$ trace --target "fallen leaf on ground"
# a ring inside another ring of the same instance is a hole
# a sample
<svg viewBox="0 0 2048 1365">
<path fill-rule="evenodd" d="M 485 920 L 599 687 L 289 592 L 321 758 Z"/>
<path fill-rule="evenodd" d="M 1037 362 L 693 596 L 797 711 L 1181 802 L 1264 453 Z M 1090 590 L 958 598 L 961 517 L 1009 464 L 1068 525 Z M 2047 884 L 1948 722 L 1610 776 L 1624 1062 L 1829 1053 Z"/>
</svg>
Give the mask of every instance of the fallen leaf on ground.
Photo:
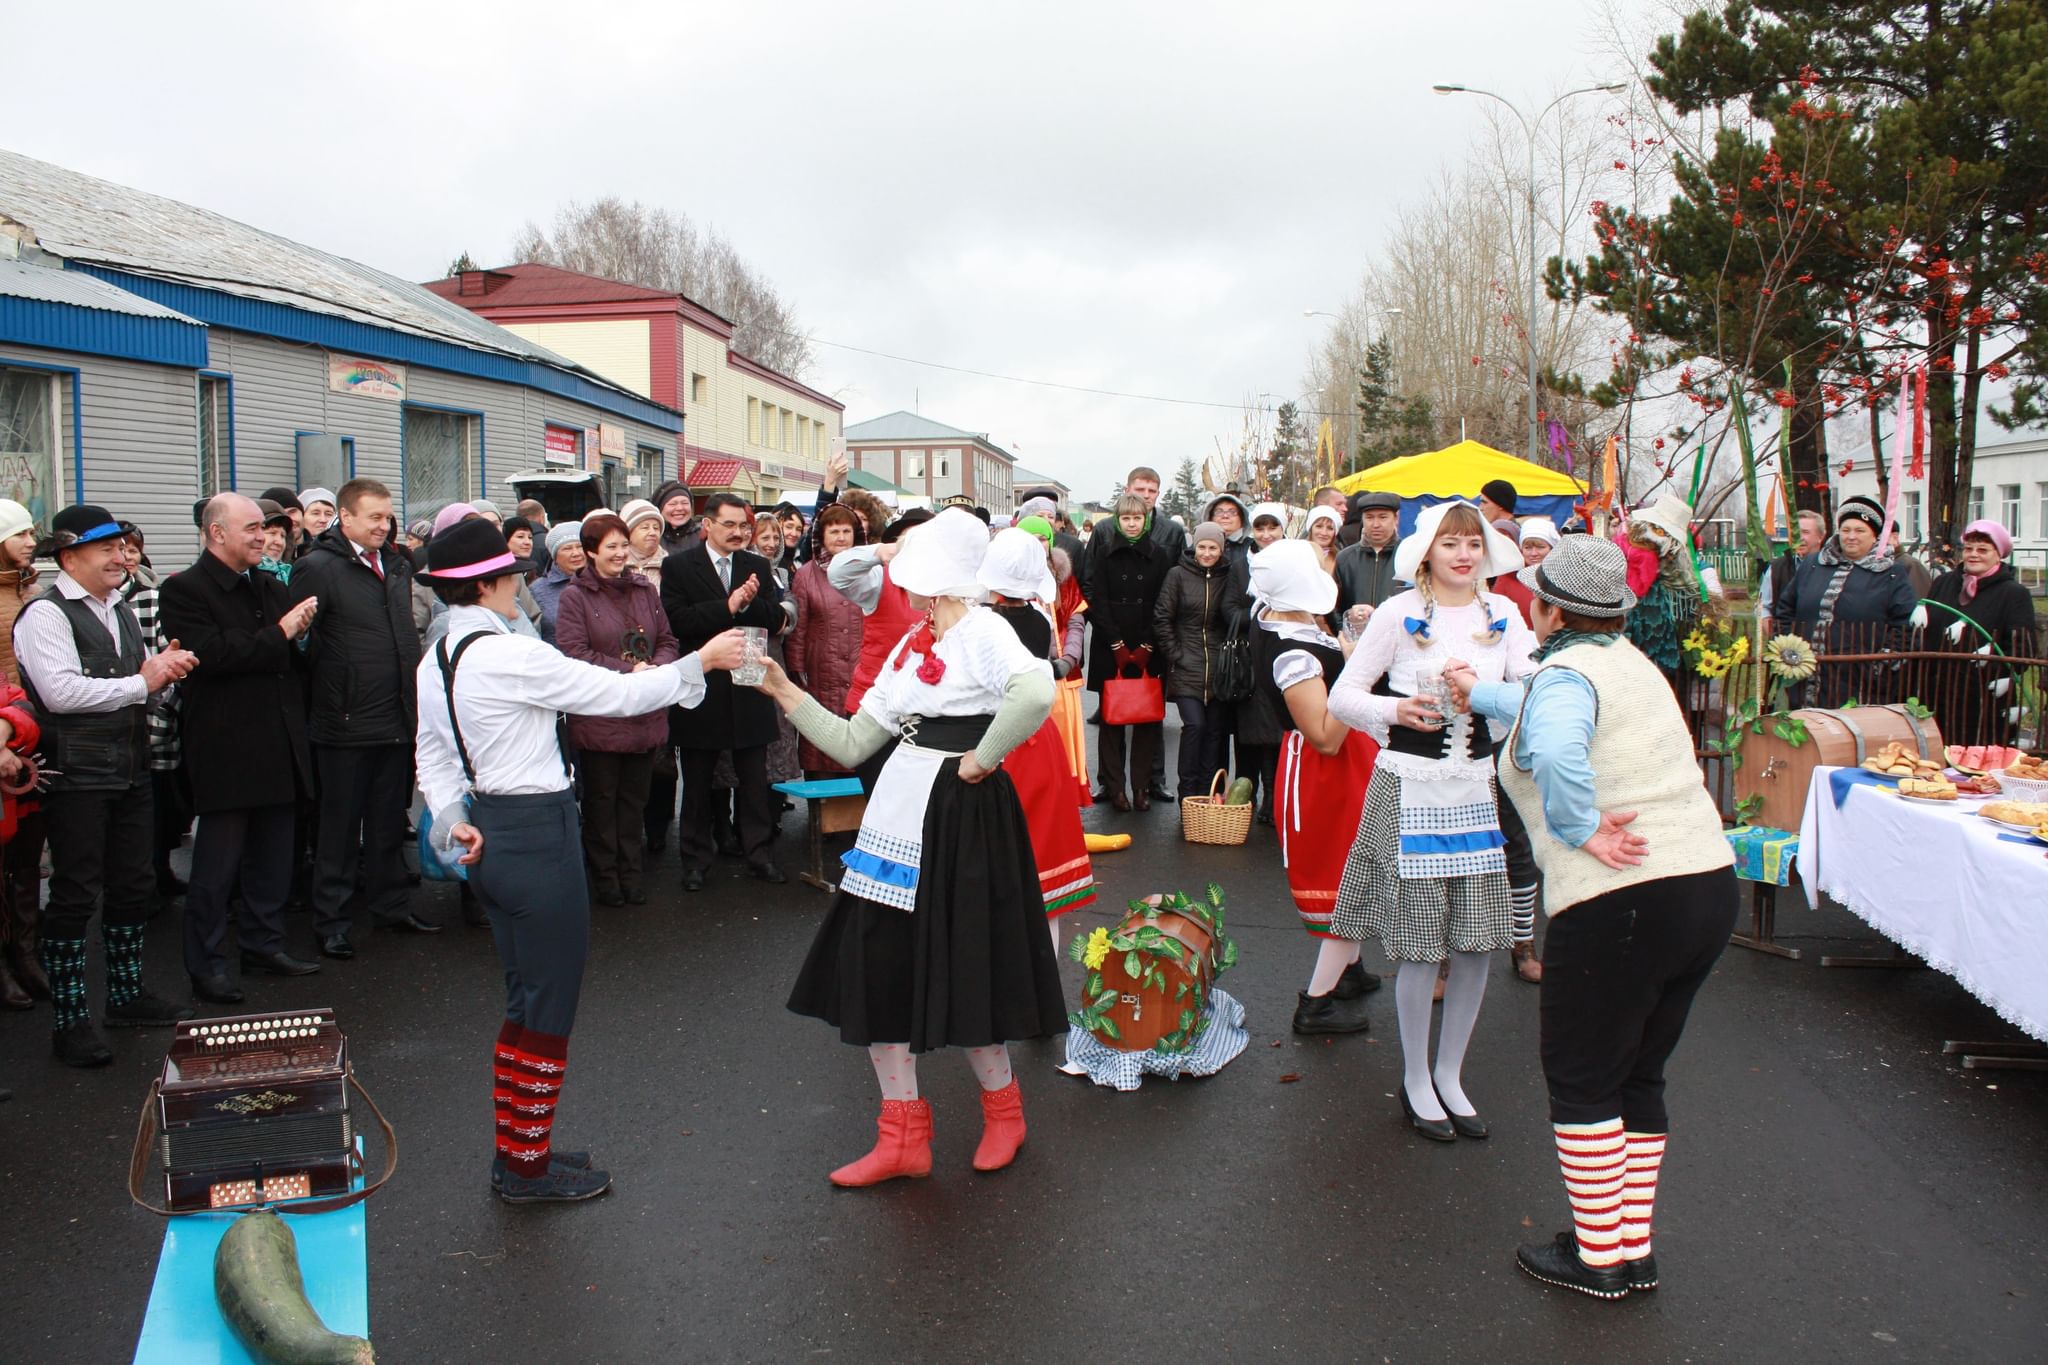
<svg viewBox="0 0 2048 1365">
<path fill-rule="evenodd" d="M 1301 1078 L 1298 1073 L 1284 1073 L 1279 1078 L 1279 1082 L 1283 1084 L 1298 1082 Z"/>
</svg>

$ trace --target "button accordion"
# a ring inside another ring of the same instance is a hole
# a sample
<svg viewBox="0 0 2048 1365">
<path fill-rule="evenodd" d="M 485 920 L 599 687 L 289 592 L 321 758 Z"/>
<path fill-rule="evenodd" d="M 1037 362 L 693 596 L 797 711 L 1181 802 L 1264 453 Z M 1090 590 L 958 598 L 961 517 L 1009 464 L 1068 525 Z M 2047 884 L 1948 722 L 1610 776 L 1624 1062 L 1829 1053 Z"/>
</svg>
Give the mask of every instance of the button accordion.
<svg viewBox="0 0 2048 1365">
<path fill-rule="evenodd" d="M 160 1130 L 158 1152 L 168 1206 L 176 1212 L 206 1211 L 348 1192 L 355 1169 L 355 1131 L 348 1098 L 349 1066 L 346 1041 L 329 1007 L 278 1013 L 179 1022 L 164 1065 L 157 1101 Z"/>
</svg>

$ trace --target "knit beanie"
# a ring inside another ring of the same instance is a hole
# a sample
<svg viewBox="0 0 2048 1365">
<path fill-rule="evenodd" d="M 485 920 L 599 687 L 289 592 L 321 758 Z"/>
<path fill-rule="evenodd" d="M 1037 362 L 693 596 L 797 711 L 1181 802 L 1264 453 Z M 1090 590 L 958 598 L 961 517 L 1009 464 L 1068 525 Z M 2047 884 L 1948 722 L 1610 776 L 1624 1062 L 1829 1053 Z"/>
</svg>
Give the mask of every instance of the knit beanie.
<svg viewBox="0 0 2048 1365">
<path fill-rule="evenodd" d="M 548 560 L 551 564 L 562 547 L 573 542 L 580 544 L 582 521 L 577 520 L 559 523 L 548 531 L 545 542 Z"/>
<path fill-rule="evenodd" d="M 0 540 L 6 540 L 23 531 L 33 529 L 33 519 L 27 508 L 15 501 L 6 499 L 0 499 Z"/>
<path fill-rule="evenodd" d="M 629 531 L 640 522 L 648 520 L 661 521 L 662 515 L 657 505 L 645 499 L 634 499 L 626 503 L 619 514 Z"/>
<path fill-rule="evenodd" d="M 1198 545 L 1205 540 L 1212 541 L 1220 547 L 1227 547 L 1228 539 L 1226 534 L 1218 524 L 1212 521 L 1204 521 L 1197 525 L 1191 540 L 1192 544 Z"/>
</svg>

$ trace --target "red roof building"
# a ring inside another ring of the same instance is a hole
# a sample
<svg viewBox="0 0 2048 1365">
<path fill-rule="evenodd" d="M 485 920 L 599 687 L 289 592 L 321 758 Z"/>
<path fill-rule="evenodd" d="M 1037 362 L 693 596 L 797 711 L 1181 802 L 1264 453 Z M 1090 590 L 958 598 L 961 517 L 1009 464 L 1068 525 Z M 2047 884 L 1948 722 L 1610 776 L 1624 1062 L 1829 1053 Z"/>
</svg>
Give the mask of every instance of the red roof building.
<svg viewBox="0 0 2048 1365">
<path fill-rule="evenodd" d="M 424 285 L 432 292 L 661 404 L 681 409 L 686 414 L 682 448 L 672 468 L 637 468 L 629 455 L 606 463 L 620 500 L 649 496 L 657 484 L 703 465 L 717 473 L 726 459 L 751 473 L 761 502 L 804 499 L 820 484 L 833 441 L 842 436 L 843 404 L 730 348 L 733 322 L 681 295 L 533 262 L 466 272 Z M 710 487 L 746 482 L 727 479 Z"/>
</svg>

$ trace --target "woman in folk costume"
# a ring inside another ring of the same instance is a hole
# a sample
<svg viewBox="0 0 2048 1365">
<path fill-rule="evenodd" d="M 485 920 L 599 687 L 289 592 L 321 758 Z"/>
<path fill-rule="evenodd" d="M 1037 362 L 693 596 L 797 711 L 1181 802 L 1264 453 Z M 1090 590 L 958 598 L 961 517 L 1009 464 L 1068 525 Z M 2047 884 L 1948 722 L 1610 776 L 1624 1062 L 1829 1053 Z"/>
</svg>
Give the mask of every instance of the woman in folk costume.
<svg viewBox="0 0 2048 1365">
<path fill-rule="evenodd" d="M 840 1186 L 862 1186 L 930 1172 L 931 1110 L 918 1093 L 917 1054 L 950 1045 L 963 1048 L 982 1088 L 984 1131 L 973 1161 L 976 1170 L 997 1170 L 1012 1162 L 1027 1133 L 1006 1042 L 1065 1032 L 1065 1007 L 1024 812 L 1002 761 L 1044 725 L 1052 699 L 1051 671 L 996 614 L 979 606 L 983 591 L 977 576 L 990 543 L 984 523 L 964 509 L 947 509 L 904 539 L 888 573 L 926 617 L 894 646 L 851 720 L 832 716 L 769 662 L 763 685 L 809 741 L 853 767 L 897 740 L 878 774 L 834 901 L 792 991 L 790 1009 L 835 1025 L 843 1041 L 867 1048 L 882 1094 L 877 1143 L 868 1155 L 830 1174 Z"/>
<path fill-rule="evenodd" d="M 1051 601 L 1058 652 L 1052 663 L 1056 685 L 1053 718 L 1062 738 L 1066 760 L 1075 781 L 1077 807 L 1086 808 L 1093 804 L 1088 768 L 1086 728 L 1080 694 L 1086 685 L 1083 673 L 1087 603 L 1081 590 L 1077 568 L 1068 552 L 1056 545 L 1056 531 L 1049 517 L 1028 514 L 1017 521 L 1017 528 L 1030 533 L 1046 546 L 1057 593 Z"/>
<path fill-rule="evenodd" d="M 1360 943 L 1334 934 L 1330 918 L 1379 749 L 1371 737 L 1348 727 L 1329 707 L 1330 690 L 1343 671 L 1348 651 L 1323 623 L 1336 601 L 1337 584 L 1323 569 L 1313 543 L 1287 539 L 1253 554 L 1250 561 L 1251 585 L 1261 604 L 1256 613 L 1256 682 L 1282 723 L 1282 742 L 1274 796 L 1276 824 L 1289 887 L 1307 932 L 1318 941 L 1318 956 L 1307 988 L 1299 993 L 1292 1026 L 1297 1034 L 1361 1033 L 1370 1026 L 1361 998 L 1382 983 L 1360 965 Z"/>
<path fill-rule="evenodd" d="M 1050 716 L 1031 737 L 1010 751 L 1002 765 L 1015 785 L 1025 813 L 1045 910 L 1056 954 L 1061 942 L 1058 918 L 1095 902 L 1097 891 L 1060 732 Z M 990 609 L 1009 624 L 1032 657 L 1050 660 L 1056 647 L 1051 599 L 1057 594 L 1044 545 L 1028 531 L 1013 527 L 996 533 L 976 576 L 990 595 Z"/>
<path fill-rule="evenodd" d="M 1346 939 L 1377 935 L 1388 957 L 1399 964 L 1395 992 L 1405 1071 L 1401 1102 L 1415 1129 L 1435 1141 L 1485 1137 L 1486 1127 L 1461 1088 L 1462 1065 L 1485 994 L 1489 953 L 1510 948 L 1512 912 L 1493 777 L 1494 732 L 1468 715 L 1446 715 L 1438 689 L 1445 660 L 1466 659 L 1483 682 L 1526 677 L 1535 640 L 1512 602 L 1481 589 L 1485 579 L 1519 565 L 1520 554 L 1466 502 L 1449 502 L 1427 508 L 1397 550 L 1395 577 L 1416 584 L 1375 611 L 1330 696 L 1329 708 L 1342 722 L 1371 734 L 1381 747 L 1332 914 L 1332 929 Z M 1434 1067 L 1428 1047 L 1437 965 L 1448 961 L 1441 1032 Z"/>
<path fill-rule="evenodd" d="M 1736 881 L 1717 809 L 1701 780 L 1685 718 L 1654 663 L 1625 637 L 1625 618 L 1635 601 L 1620 548 L 1589 537 L 1566 537 L 1544 561 L 1519 575 L 1535 596 L 1536 670 L 1526 683 L 1484 683 L 1460 665 L 1447 668 L 1447 678 L 1476 714 L 1511 724 L 1500 766 L 1501 785 L 1528 825 L 1547 891 L 1548 928 L 1541 985 L 1541 1055 L 1561 1169 L 1574 1223 L 1551 1242 L 1521 1246 L 1517 1263 L 1534 1279 L 1613 1300 L 1659 1285 L 1650 1236 L 1653 1208 L 1668 1136 L 1664 1073 L 1696 995 L 1728 942 L 1736 912 Z"/>
</svg>

